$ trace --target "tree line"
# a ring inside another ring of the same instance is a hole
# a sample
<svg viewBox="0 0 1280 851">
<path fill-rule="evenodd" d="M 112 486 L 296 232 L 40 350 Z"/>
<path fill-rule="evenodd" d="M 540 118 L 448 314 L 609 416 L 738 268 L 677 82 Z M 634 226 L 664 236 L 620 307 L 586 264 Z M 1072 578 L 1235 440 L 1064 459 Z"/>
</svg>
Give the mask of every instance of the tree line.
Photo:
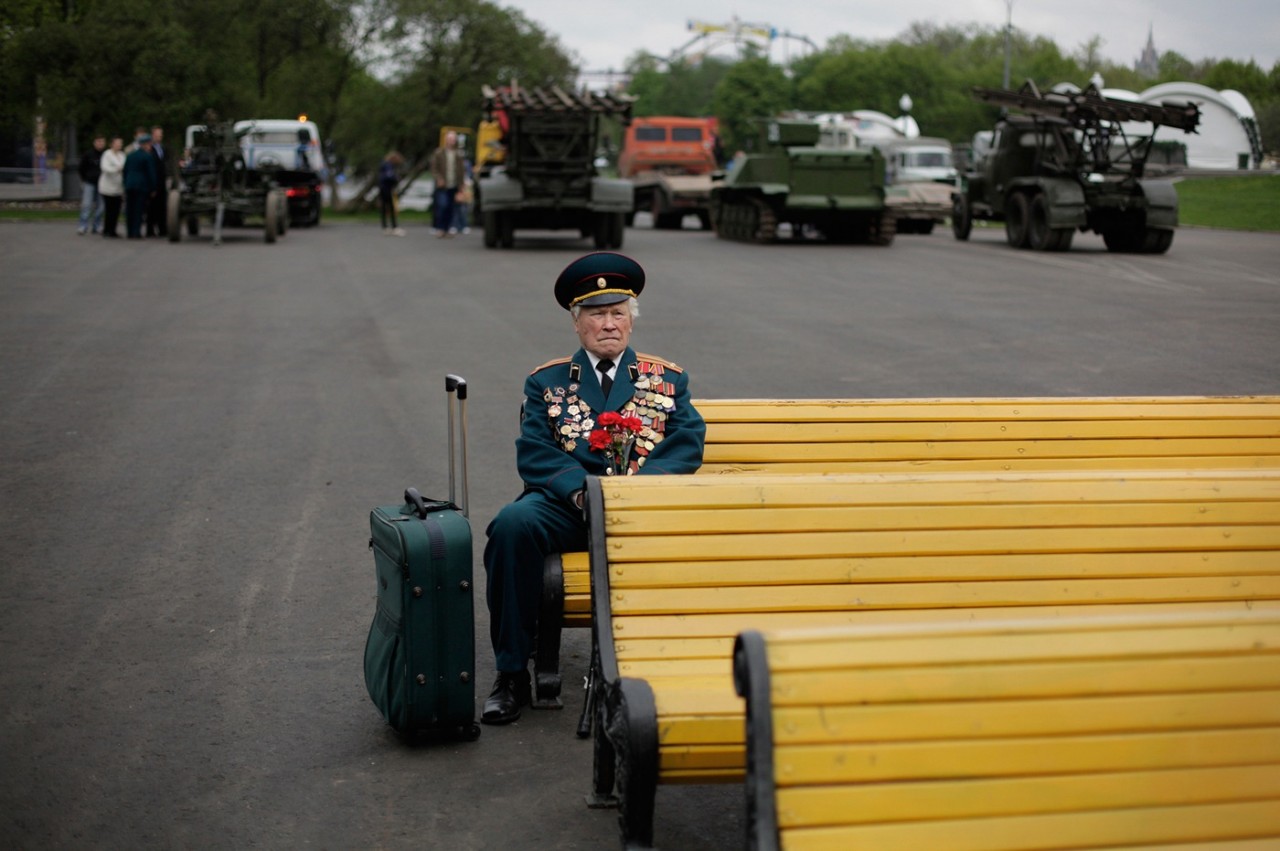
<svg viewBox="0 0 1280 851">
<path fill-rule="evenodd" d="M 176 138 L 212 108 L 224 119 L 309 115 L 326 135 L 338 166 L 367 175 L 389 149 L 399 150 L 411 164 L 425 162 L 443 126 L 476 126 L 483 84 L 575 85 L 575 59 L 554 34 L 516 10 L 488 0 L 6 0 L 0 17 L 0 128 L 30 128 L 41 116 L 55 137 L 61 127 L 83 147 L 96 134 L 129 133 L 134 126 L 161 124 Z M 784 68 L 759 55 L 678 63 L 640 51 L 627 61 L 636 114 L 713 115 L 719 117 L 726 148 L 741 147 L 752 133 L 750 119 L 787 110 L 844 111 L 861 108 L 897 114 L 900 95 L 911 95 L 914 116 L 925 133 L 963 142 L 994 123 L 994 111 L 968 96 L 972 85 L 1001 85 L 1006 37 L 1001 27 L 917 24 L 891 41 L 873 42 L 842 36 Z M 1190 60 L 1172 51 L 1162 54 L 1156 78 L 1100 59 L 1101 38 L 1066 53 L 1050 38 L 1013 30 L 1010 78 L 1014 86 L 1029 78 L 1043 88 L 1066 80 L 1082 86 L 1097 72 L 1108 86 L 1138 91 L 1160 82 L 1179 80 L 1241 91 L 1255 107 L 1264 144 L 1274 148 L 1280 136 L 1280 62 L 1267 71 L 1251 60 Z"/>
</svg>

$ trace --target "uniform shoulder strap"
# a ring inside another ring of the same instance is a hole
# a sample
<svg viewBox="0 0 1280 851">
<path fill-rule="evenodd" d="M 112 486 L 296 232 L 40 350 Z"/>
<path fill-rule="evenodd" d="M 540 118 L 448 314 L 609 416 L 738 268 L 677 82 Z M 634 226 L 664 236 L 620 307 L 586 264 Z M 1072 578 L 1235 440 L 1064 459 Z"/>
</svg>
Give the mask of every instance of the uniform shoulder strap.
<svg viewBox="0 0 1280 851">
<path fill-rule="evenodd" d="M 530 374 L 532 375 L 551 367 L 564 364 L 571 361 L 573 357 L 563 357 L 561 358 L 553 359 L 535 368 Z"/>
<path fill-rule="evenodd" d="M 683 369 L 676 364 L 663 358 L 654 355 L 636 352 L 636 357 L 637 361 L 657 364 L 677 373 L 682 373 Z"/>
</svg>

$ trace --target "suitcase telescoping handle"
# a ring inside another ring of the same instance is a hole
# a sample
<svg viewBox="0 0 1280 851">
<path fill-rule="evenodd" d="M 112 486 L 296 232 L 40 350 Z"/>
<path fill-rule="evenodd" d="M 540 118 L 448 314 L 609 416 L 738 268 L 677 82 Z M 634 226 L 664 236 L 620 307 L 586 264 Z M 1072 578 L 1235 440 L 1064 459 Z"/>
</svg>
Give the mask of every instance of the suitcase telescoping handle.
<svg viewBox="0 0 1280 851">
<path fill-rule="evenodd" d="M 467 453 L 467 416 L 466 412 L 467 384 L 465 379 L 455 374 L 446 374 L 446 391 L 448 395 L 448 416 L 449 488 L 450 500 L 459 505 L 464 516 L 469 516 Z M 460 441 L 461 487 L 461 499 L 459 503 L 457 492 L 457 478 L 455 474 L 455 459 L 458 454 L 455 449 L 455 420 L 461 435 Z M 455 416 L 454 401 L 456 395 L 458 410 Z"/>
</svg>

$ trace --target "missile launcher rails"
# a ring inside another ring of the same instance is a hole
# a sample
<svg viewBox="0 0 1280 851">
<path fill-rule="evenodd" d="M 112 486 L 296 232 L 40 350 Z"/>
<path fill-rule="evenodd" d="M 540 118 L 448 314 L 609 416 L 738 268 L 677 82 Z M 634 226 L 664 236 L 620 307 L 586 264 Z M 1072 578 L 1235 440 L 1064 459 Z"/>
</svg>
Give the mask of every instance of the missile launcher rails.
<svg viewBox="0 0 1280 851">
<path fill-rule="evenodd" d="M 964 177 L 962 189 L 953 194 L 952 224 L 955 238 L 967 241 L 975 219 L 1003 221 L 1010 246 L 1043 251 L 1067 251 L 1077 230 L 1100 233 L 1109 251 L 1158 254 L 1169 250 L 1177 224 L 1178 200 L 1171 181 L 1142 179 L 1156 128 L 1166 125 L 1194 133 L 1201 117 L 1196 104 L 1146 104 L 1103 97 L 1093 85 L 1078 93 L 1041 92 L 1029 81 L 1016 91 L 974 87 L 974 98 L 1012 111 L 996 125 L 991 148 Z M 1148 133 L 1131 133 L 1134 123 L 1150 124 Z"/>
<path fill-rule="evenodd" d="M 897 225 L 892 209 L 886 204 L 884 157 L 876 150 L 838 150 L 818 147 L 820 126 L 814 122 L 772 119 L 762 122 L 761 134 L 755 152 L 739 154 L 728 171 L 718 176 L 711 190 L 710 209 L 712 224 L 718 237 L 745 242 L 769 243 L 775 240 L 781 224 L 788 223 L 792 240 L 817 234 L 831 242 L 891 245 Z"/>
<path fill-rule="evenodd" d="M 558 89 L 520 88 L 514 85 L 496 90 L 484 85 L 483 118 L 499 127 L 500 162 L 482 167 L 477 182 L 476 209 L 483 225 L 485 247 L 512 247 L 516 229 L 572 230 L 592 239 L 596 248 L 621 248 L 626 217 L 634 211 L 632 182 L 600 175 L 595 164 L 602 133 L 602 118 L 615 115 L 625 126 L 630 120 L 633 98 L 626 95 L 586 92 L 575 94 Z"/>
</svg>

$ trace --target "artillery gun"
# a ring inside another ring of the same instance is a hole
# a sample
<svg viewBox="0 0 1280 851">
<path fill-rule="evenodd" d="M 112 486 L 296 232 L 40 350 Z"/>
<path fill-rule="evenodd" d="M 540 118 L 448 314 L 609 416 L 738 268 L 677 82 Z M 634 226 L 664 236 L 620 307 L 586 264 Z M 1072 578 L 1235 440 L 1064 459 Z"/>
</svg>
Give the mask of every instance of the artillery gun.
<svg viewBox="0 0 1280 851">
<path fill-rule="evenodd" d="M 774 241 L 780 224 L 789 222 L 793 239 L 814 229 L 832 242 L 868 242 L 880 245 L 891 245 L 896 233 L 896 216 L 886 202 L 885 160 L 878 150 L 819 148 L 820 126 L 812 121 L 772 119 L 763 122 L 757 152 L 737 155 L 728 173 L 718 177 L 711 190 L 710 219 L 718 237 L 740 241 L 767 243 Z"/>
<path fill-rule="evenodd" d="M 633 183 L 599 175 L 595 162 L 605 116 L 616 116 L 625 126 L 630 120 L 633 98 L 625 95 L 585 92 L 573 95 L 553 86 L 549 89 L 521 88 L 514 85 L 497 90 L 484 85 L 483 113 L 486 121 L 496 121 L 500 129 L 501 160 L 480 171 L 475 204 L 484 227 L 484 246 L 511 248 L 516 229 L 570 229 L 593 239 L 596 248 L 618 248 L 622 246 L 625 220 L 633 210 Z"/>
<path fill-rule="evenodd" d="M 271 172 L 250 169 L 245 162 L 238 135 L 231 122 L 221 122 L 207 115 L 207 123 L 189 129 L 191 144 L 179 172 L 179 185 L 169 191 L 167 202 L 168 235 L 171 242 L 180 242 L 183 222 L 189 236 L 199 236 L 200 217 L 207 216 L 212 219 L 214 245 L 221 245 L 223 224 L 228 215 L 240 220 L 249 217 L 259 217 L 263 220 L 264 240 L 270 244 L 286 233 L 288 220 L 286 195 L 277 185 Z"/>
<path fill-rule="evenodd" d="M 956 239 L 968 240 L 974 219 L 1004 221 L 1008 243 L 1013 247 L 1047 251 L 1068 250 L 1076 230 L 1100 233 L 1110 252 L 1163 253 L 1170 247 L 1177 224 L 1178 200 L 1171 181 L 1143 179 L 1156 127 L 1169 126 L 1194 133 L 1201 117 L 1196 104 L 1148 104 L 1103 97 L 1093 84 L 1080 92 L 1040 92 L 1030 80 L 1017 91 L 974 87 L 974 98 L 1018 112 L 1004 117 L 996 126 L 990 150 L 965 177 L 964 188 L 953 195 L 952 225 Z M 1130 132 L 1135 123 L 1150 125 L 1150 132 Z"/>
</svg>

